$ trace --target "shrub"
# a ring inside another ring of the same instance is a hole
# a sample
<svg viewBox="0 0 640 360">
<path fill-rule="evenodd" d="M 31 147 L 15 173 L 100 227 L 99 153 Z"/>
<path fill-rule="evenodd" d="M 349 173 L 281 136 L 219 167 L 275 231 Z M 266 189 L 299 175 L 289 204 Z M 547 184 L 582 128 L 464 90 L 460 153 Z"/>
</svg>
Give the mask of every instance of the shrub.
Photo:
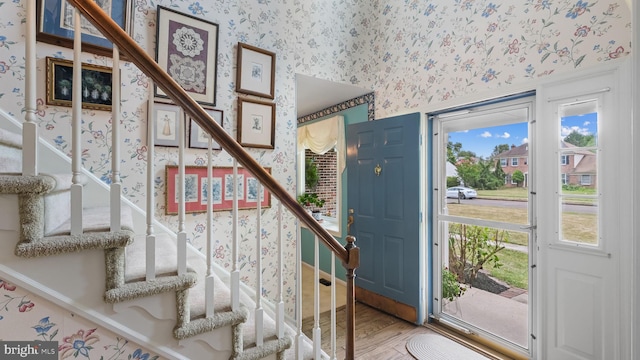
<svg viewBox="0 0 640 360">
<path fill-rule="evenodd" d="M 492 264 L 494 268 L 498 268 L 502 265 L 499 260 L 497 253 L 505 248 L 502 244 L 508 240 L 508 233 L 503 230 L 493 229 L 486 227 L 462 224 L 449 224 L 449 269 L 456 277 L 458 281 L 469 284 L 476 278 L 479 271 L 485 263 Z"/>
<path fill-rule="evenodd" d="M 454 274 L 446 268 L 444 268 L 442 274 L 442 297 L 447 300 L 452 301 L 456 298 L 461 296 L 466 290 L 458 281 L 455 274 Z"/>
</svg>

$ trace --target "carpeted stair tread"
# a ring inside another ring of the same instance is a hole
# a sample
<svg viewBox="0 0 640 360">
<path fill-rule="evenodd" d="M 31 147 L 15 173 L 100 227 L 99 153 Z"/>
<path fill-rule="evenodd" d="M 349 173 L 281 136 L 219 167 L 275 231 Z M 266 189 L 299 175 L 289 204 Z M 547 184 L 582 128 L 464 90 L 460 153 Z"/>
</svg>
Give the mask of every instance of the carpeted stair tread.
<svg viewBox="0 0 640 360">
<path fill-rule="evenodd" d="M 106 290 L 104 298 L 106 303 L 115 303 L 159 294 L 172 291 L 184 290 L 193 286 L 197 281 L 197 274 L 190 272 L 180 276 L 176 275 L 158 277 L 152 280 L 144 280 L 127 283 L 114 289 Z"/>
<path fill-rule="evenodd" d="M 22 136 L 12 132 L 0 129 L 0 173 L 21 173 L 22 169 L 22 149 L 21 151 Z"/>
<path fill-rule="evenodd" d="M 101 232 L 106 232 L 110 231 L 110 207 L 94 207 L 83 209 L 83 229 L 84 233 Z M 134 230 L 131 209 L 123 205 L 121 213 L 121 228 L 124 230 Z M 48 237 L 59 235 L 69 235 L 71 227 L 70 218 L 57 228 L 44 235 Z"/>
<path fill-rule="evenodd" d="M 56 179 L 47 175 L 25 176 L 18 174 L 0 174 L 0 193 L 5 194 L 45 194 L 54 190 L 57 186 Z"/>
<path fill-rule="evenodd" d="M 124 247 L 133 241 L 134 233 L 129 230 L 121 230 L 113 232 L 93 232 L 76 235 L 66 235 L 48 236 L 43 238 L 38 241 L 22 241 L 16 246 L 15 255 L 22 257 L 38 257 L 77 252 L 85 250 L 96 249 L 107 249 L 111 248 Z"/>
<path fill-rule="evenodd" d="M 22 135 L 13 132 L 0 128 L 0 144 L 8 147 L 12 147 L 18 149 L 22 149 Z"/>
<path fill-rule="evenodd" d="M 293 342 L 292 337 L 286 335 L 279 340 L 275 335 L 270 337 L 265 337 L 263 345 L 259 347 L 255 347 L 255 344 L 250 344 L 249 347 L 245 347 L 244 351 L 236 356 L 232 356 L 231 359 L 238 360 L 254 360 L 261 359 L 270 355 L 275 354 L 290 348 Z M 244 329 L 245 333 L 248 330 Z"/>
</svg>

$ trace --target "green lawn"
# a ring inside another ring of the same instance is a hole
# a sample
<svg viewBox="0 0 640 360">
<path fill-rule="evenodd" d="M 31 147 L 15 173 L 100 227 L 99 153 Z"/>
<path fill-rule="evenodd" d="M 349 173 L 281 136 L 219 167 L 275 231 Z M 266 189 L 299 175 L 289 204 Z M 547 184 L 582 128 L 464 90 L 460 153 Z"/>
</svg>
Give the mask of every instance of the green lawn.
<svg viewBox="0 0 640 360">
<path fill-rule="evenodd" d="M 496 190 L 477 190 L 478 198 L 508 200 L 526 200 L 528 196 L 528 188 L 516 187 L 518 188 L 504 188 Z M 562 195 L 569 195 L 566 199 L 566 203 L 586 203 L 590 204 L 595 201 L 592 199 L 588 199 L 571 197 L 571 195 L 596 195 L 596 190 L 592 188 L 573 186 L 562 190 Z"/>
<path fill-rule="evenodd" d="M 485 265 L 484 269 L 488 271 L 492 276 L 511 285 L 511 286 L 523 289 L 528 289 L 528 254 L 510 249 L 503 249 L 497 253 L 498 256 L 502 265 L 501 267 L 495 269 L 493 265 Z"/>
</svg>

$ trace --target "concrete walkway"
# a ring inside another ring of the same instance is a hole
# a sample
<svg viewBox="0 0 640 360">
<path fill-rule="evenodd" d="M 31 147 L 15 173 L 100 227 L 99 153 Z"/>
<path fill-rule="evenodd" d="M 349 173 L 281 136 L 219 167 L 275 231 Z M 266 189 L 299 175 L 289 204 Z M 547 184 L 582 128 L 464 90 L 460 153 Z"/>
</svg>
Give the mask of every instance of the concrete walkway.
<svg viewBox="0 0 640 360">
<path fill-rule="evenodd" d="M 462 297 L 445 305 L 443 311 L 448 314 L 503 338 L 514 343 L 524 347 L 528 347 L 528 305 L 523 301 L 527 296 L 526 292 L 511 298 L 488 292 L 475 288 L 468 288 Z"/>
</svg>

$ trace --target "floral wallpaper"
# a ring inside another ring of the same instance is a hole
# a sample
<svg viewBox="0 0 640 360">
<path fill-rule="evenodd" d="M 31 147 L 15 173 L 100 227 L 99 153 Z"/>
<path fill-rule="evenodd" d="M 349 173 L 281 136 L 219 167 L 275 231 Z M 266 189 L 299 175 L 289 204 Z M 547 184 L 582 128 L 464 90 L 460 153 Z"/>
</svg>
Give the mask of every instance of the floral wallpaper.
<svg viewBox="0 0 640 360">
<path fill-rule="evenodd" d="M 405 0 L 399 1 L 343 0 L 312 1 L 296 0 L 130 0 L 133 8 L 131 35 L 150 54 L 155 54 L 156 8 L 160 5 L 219 24 L 216 108 L 224 111 L 223 127 L 232 137 L 236 135 L 236 102 L 235 83 L 237 42 L 244 42 L 276 53 L 276 137 L 274 150 L 247 149 L 262 165 L 270 167 L 275 177 L 291 194 L 295 194 L 296 134 L 295 73 L 364 87 L 375 93 L 375 107 L 370 112 L 379 118 L 412 111 L 470 94 L 526 82 L 550 74 L 563 73 L 628 56 L 631 50 L 630 10 L 624 0 Z M 121 166 L 124 196 L 145 208 L 145 165 L 148 160 L 147 130 L 147 105 L 152 89 L 149 81 L 133 64 L 124 62 L 121 66 L 122 79 Z M 24 52 L 25 0 L 0 1 L 0 108 L 20 119 L 24 118 Z M 38 42 L 38 120 L 41 136 L 67 154 L 70 150 L 70 108 L 45 105 L 45 56 L 72 59 L 70 50 Z M 85 109 L 83 116 L 83 165 L 105 182 L 110 183 L 111 131 L 110 113 Z M 277 298 L 276 255 L 277 244 L 272 240 L 277 232 L 276 209 L 264 209 L 263 226 L 259 231 L 264 243 L 259 252 L 265 266 L 263 294 L 272 299 Z M 164 166 L 177 163 L 177 149 L 155 146 L 155 213 L 158 219 L 172 229 L 178 230 L 177 216 L 165 216 L 164 204 L 165 188 Z M 256 256 L 253 241 L 257 235 L 254 212 L 242 211 L 240 215 L 240 256 L 238 260 L 244 282 L 253 285 Z M 295 219 L 286 213 L 283 231 L 285 271 L 284 302 L 291 315 L 294 309 L 295 254 L 296 240 Z M 234 266 L 231 257 L 231 214 L 216 211 L 214 234 L 215 261 L 229 270 Z M 188 214 L 185 227 L 190 242 L 199 249 L 206 249 L 205 214 Z M 186 164 L 205 165 L 205 150 L 187 149 Z M 84 53 L 82 61 L 111 67 L 111 58 Z M 214 166 L 231 166 L 233 160 L 225 151 L 214 154 Z M 25 322 L 35 324 L 46 315 L 26 316 Z"/>
<path fill-rule="evenodd" d="M 92 323 L 51 303 L 0 278 L 0 328 L 12 330 L 0 332 L 0 341 L 57 341 L 59 359 L 74 358 L 101 359 L 157 360 L 159 356 L 140 346 L 118 336 L 109 330 L 97 327 Z"/>
</svg>

